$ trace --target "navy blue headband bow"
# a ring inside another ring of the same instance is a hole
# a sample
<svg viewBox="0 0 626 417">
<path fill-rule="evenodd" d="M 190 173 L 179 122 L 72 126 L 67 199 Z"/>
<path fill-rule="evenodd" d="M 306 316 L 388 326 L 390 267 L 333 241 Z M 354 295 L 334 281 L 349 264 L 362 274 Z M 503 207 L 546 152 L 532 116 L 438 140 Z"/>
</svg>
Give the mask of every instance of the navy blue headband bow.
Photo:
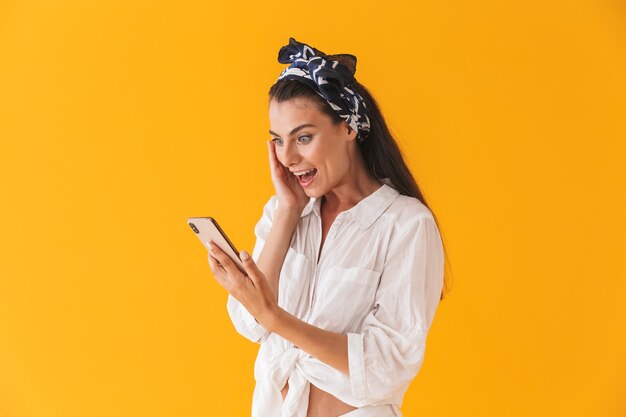
<svg viewBox="0 0 626 417">
<path fill-rule="evenodd" d="M 309 86 L 328 102 L 331 107 L 340 115 L 351 128 L 357 132 L 357 140 L 360 144 L 367 136 L 370 130 L 370 122 L 366 112 L 366 107 L 363 98 L 352 86 L 356 69 L 356 56 L 349 54 L 328 55 L 306 44 L 297 41 L 291 36 L 288 45 L 281 47 L 278 56 L 278 61 L 283 64 L 290 63 L 289 67 L 285 68 L 277 79 L 293 79 L 304 83 Z"/>
</svg>

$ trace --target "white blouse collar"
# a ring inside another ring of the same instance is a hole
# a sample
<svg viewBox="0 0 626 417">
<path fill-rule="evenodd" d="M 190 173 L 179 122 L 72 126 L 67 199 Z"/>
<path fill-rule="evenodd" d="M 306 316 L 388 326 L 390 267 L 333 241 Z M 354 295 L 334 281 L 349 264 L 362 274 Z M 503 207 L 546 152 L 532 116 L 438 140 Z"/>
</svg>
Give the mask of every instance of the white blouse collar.
<svg viewBox="0 0 626 417">
<path fill-rule="evenodd" d="M 389 178 L 380 179 L 384 184 L 371 194 L 364 198 L 351 208 L 341 213 L 349 213 L 357 224 L 364 230 L 370 227 L 376 220 L 389 206 L 400 193 L 394 187 Z M 301 217 L 306 216 L 312 212 L 321 218 L 320 210 L 321 198 L 311 197 L 309 202 L 302 212 Z"/>
</svg>

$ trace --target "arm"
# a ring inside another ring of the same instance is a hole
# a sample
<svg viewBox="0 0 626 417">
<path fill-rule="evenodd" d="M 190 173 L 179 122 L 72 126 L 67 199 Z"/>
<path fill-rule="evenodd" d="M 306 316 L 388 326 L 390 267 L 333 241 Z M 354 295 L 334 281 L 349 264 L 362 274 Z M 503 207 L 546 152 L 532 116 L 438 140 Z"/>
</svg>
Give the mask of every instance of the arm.
<svg viewBox="0 0 626 417">
<path fill-rule="evenodd" d="M 256 260 L 271 273 L 272 270 L 277 271 L 274 280 L 275 285 L 270 286 L 278 297 L 278 276 L 287 251 L 289 246 L 291 236 L 299 220 L 300 213 L 295 213 L 290 210 L 275 208 L 277 204 L 277 198 L 274 194 L 264 206 L 262 216 L 255 226 L 256 241 L 252 256 Z M 258 343 L 265 341 L 270 332 L 260 324 L 244 307 L 239 301 L 229 294 L 227 302 L 227 310 L 237 332 L 251 341 Z"/>
<path fill-rule="evenodd" d="M 267 141 L 272 180 L 277 191 L 264 206 L 263 215 L 255 227 L 256 241 L 252 256 L 259 269 L 268 288 L 278 301 L 279 280 L 280 272 L 291 241 L 293 233 L 299 221 L 303 209 L 310 199 L 299 185 L 298 181 L 280 161 L 276 154 L 273 142 Z M 229 292 L 227 307 L 230 317 L 238 332 L 254 342 L 261 343 L 268 337 L 269 333 L 243 305 Z M 280 201 L 285 204 L 278 207 Z M 211 265 L 215 275 L 214 266 Z M 209 263 L 212 263 L 209 255 Z"/>
<path fill-rule="evenodd" d="M 348 345 L 348 335 L 335 333 L 314 326 L 301 320 L 279 307 L 268 325 L 271 331 L 281 336 L 309 354 L 330 366 L 346 374 L 349 374 Z"/>
<path fill-rule="evenodd" d="M 421 216 L 395 232 L 390 243 L 376 296 L 374 309 L 366 316 L 359 333 L 348 333 L 348 343 L 351 394 L 373 405 L 385 403 L 409 384 L 416 376 L 423 362 L 427 335 L 440 299 L 443 282 L 443 249 L 436 223 L 432 218 Z"/>
<path fill-rule="evenodd" d="M 377 290 L 374 309 L 365 317 L 360 333 L 338 334 L 321 329 L 299 320 L 278 306 L 276 297 L 265 277 L 252 258 L 241 256 L 248 275 L 242 274 L 230 259 L 215 245 L 211 245 L 210 252 L 223 267 L 223 273 L 216 273 L 216 278 L 227 290 L 249 310 L 251 317 L 255 317 L 263 328 L 276 333 L 327 365 L 349 376 L 351 390 L 354 397 L 373 405 L 389 401 L 398 392 L 406 387 L 417 374 L 423 361 L 427 334 L 440 298 L 443 281 L 443 251 L 439 233 L 434 219 L 422 216 L 411 224 L 405 225 L 394 231 Z M 210 260 L 214 272 L 221 270 Z"/>
<path fill-rule="evenodd" d="M 234 263 L 217 245 L 211 244 L 210 249 L 209 263 L 218 282 L 229 292 L 228 302 L 230 315 L 239 333 L 256 342 L 262 342 L 270 333 L 275 332 L 298 347 L 330 366 L 344 373 L 348 373 L 348 340 L 346 335 L 334 333 L 311 325 L 290 314 L 278 305 L 277 298 L 263 272 L 250 256 L 243 251 L 241 256 L 246 272 L 245 276 L 238 270 Z"/>
<path fill-rule="evenodd" d="M 349 376 L 353 394 L 357 397 L 374 401 L 383 401 L 402 385 L 407 384 L 415 377 L 423 360 L 426 337 L 438 303 L 442 286 L 443 260 L 439 234 L 433 219 L 422 217 L 412 224 L 400 230 L 391 243 L 375 301 L 375 309 L 366 317 L 360 333 L 337 334 L 311 325 L 295 317 L 279 307 L 267 322 L 268 328 L 322 362 Z"/>
<path fill-rule="evenodd" d="M 259 268 L 264 274 L 270 286 L 278 298 L 279 281 L 280 271 L 290 244 L 291 238 L 300 219 L 300 211 L 293 209 L 278 206 L 274 212 L 270 230 L 268 234 L 259 257 L 256 261 Z"/>
<path fill-rule="evenodd" d="M 269 216 L 271 229 L 264 237 L 265 243 L 258 259 L 253 255 L 253 259 L 265 276 L 277 299 L 278 297 L 280 272 L 294 232 L 301 216 L 302 211 L 310 199 L 299 184 L 296 178 L 282 162 L 276 153 L 274 141 L 267 141 L 270 170 L 273 183 L 277 193 L 270 200 L 270 208 L 274 208 L 271 204 L 273 199 L 275 203 L 275 212 Z M 269 226 L 265 221 L 265 230 Z"/>
</svg>

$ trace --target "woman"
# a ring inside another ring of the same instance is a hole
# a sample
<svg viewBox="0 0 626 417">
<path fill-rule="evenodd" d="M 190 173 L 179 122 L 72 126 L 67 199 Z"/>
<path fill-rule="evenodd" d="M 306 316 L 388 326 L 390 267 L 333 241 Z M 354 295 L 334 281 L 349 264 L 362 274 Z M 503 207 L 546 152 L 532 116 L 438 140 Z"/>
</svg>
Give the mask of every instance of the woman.
<svg viewBox="0 0 626 417">
<path fill-rule="evenodd" d="M 255 228 L 256 242 L 251 258 L 244 250 L 240 253 L 248 274 L 242 274 L 224 253 L 214 245 L 208 260 L 216 280 L 229 291 L 227 309 L 238 333 L 260 345 L 254 369 L 256 384 L 253 396 L 252 417 L 401 416 L 400 407 L 404 394 L 423 362 L 426 337 L 442 294 L 444 271 L 444 250 L 435 218 L 425 202 L 372 96 L 354 77 L 357 58 L 349 54 L 328 55 L 291 37 L 289 44 L 279 50 L 279 63 L 290 63 L 269 91 L 269 111 L 272 140 L 268 145 L 271 173 L 276 192 L 268 201 Z"/>
</svg>

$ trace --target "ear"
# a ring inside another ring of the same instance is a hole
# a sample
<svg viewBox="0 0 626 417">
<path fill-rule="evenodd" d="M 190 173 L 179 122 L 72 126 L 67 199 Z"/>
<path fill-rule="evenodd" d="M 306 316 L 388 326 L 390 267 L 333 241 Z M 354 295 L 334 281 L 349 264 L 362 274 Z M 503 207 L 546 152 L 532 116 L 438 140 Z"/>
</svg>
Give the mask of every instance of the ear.
<svg viewBox="0 0 626 417">
<path fill-rule="evenodd" d="M 357 132 L 350 127 L 351 126 L 346 123 L 344 123 L 344 127 L 347 131 L 347 133 L 350 141 L 351 140 L 355 140 L 357 136 Z"/>
</svg>

